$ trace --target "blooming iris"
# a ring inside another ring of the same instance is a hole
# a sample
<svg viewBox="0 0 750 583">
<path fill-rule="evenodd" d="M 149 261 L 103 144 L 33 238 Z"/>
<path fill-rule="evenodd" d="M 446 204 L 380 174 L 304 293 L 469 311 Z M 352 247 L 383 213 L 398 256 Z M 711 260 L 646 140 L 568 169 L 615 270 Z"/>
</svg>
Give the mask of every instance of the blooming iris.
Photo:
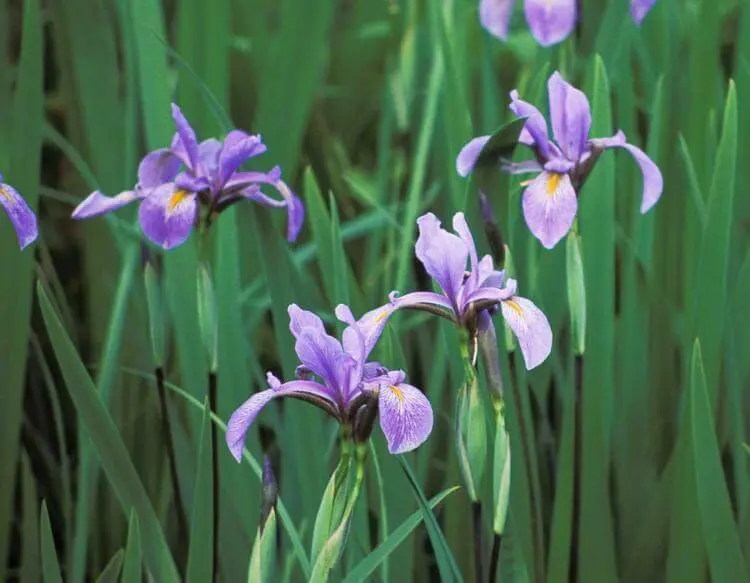
<svg viewBox="0 0 750 583">
<path fill-rule="evenodd" d="M 268 172 L 239 172 L 239 167 L 249 159 L 264 153 L 267 149 L 258 135 L 251 135 L 239 130 L 231 131 L 223 141 L 211 139 L 198 143 L 195 132 L 178 106 L 172 104 L 172 112 L 177 130 L 170 147 L 151 152 L 141 162 L 138 172 L 138 182 L 133 190 L 123 192 L 114 197 L 108 197 L 97 191 L 88 196 L 73 212 L 73 218 L 79 219 L 93 217 L 115 210 L 140 199 L 139 220 L 143 231 L 150 240 L 168 250 L 183 243 L 200 220 L 201 204 L 206 210 L 206 225 L 215 215 L 239 200 L 252 200 L 268 206 L 287 209 L 288 217 L 287 237 L 290 242 L 295 240 L 302 224 L 304 212 L 301 202 L 281 179 L 281 170 L 277 167 Z M 283 198 L 278 200 L 263 194 L 260 189 L 263 184 L 273 186 Z"/>
<path fill-rule="evenodd" d="M 524 0 L 524 10 L 526 19 L 532 34 L 540 45 L 547 46 L 561 42 L 572 32 L 577 20 L 577 0 Z M 507 40 L 509 25 L 515 0 L 480 0 L 479 12 L 481 25 L 492 35 L 502 40 Z M 634 21 L 639 25 L 657 0 L 630 0 L 630 12 Z"/>
<path fill-rule="evenodd" d="M 428 292 L 413 292 L 399 297 L 395 291 L 391 293 L 389 303 L 365 314 L 358 322 L 364 333 L 366 345 L 370 347 L 377 341 L 391 315 L 397 310 L 403 308 L 420 309 L 436 313 L 460 325 L 475 328 L 486 328 L 494 325 L 486 312 L 492 313 L 499 307 L 506 322 L 518 340 L 527 369 L 531 369 L 542 363 L 551 352 L 552 332 L 546 316 L 530 300 L 516 295 L 517 282 L 505 276 L 504 272 L 494 269 L 492 257 L 488 255 L 479 260 L 473 238 L 462 213 L 457 213 L 452 221 L 456 235 L 441 228 L 441 222 L 430 212 L 417 219 L 419 234 L 415 249 L 416 255 L 428 273 L 442 289 L 442 293 Z M 470 271 L 466 271 L 467 259 L 470 263 Z"/>
<path fill-rule="evenodd" d="M 577 212 L 577 192 L 603 150 L 615 147 L 624 148 L 633 156 L 643 175 L 644 185 L 640 211 L 643 215 L 658 201 L 663 189 L 663 178 L 656 164 L 639 148 L 628 143 L 622 130 L 608 138 L 589 138 L 591 119 L 589 103 L 585 95 L 562 79 L 556 71 L 548 81 L 551 124 L 555 142 L 548 137 L 546 120 L 536 107 L 519 99 L 517 91 L 512 91 L 510 109 L 518 117 L 527 119 L 518 141 L 533 150 L 536 159 L 515 164 L 504 162 L 502 169 L 511 174 L 538 173 L 537 177 L 526 183 L 522 201 L 524 217 L 531 232 L 547 248 L 553 248 L 570 230 Z M 463 177 L 470 173 L 490 135 L 473 138 L 461 151 L 457 159 L 457 170 Z"/>
<path fill-rule="evenodd" d="M 310 402 L 325 410 L 341 423 L 356 425 L 363 408 L 377 400 L 380 425 L 387 440 L 389 451 L 394 454 L 410 451 L 423 443 L 431 432 L 433 421 L 433 413 L 428 400 L 418 389 L 404 382 L 405 376 L 402 371 L 389 371 L 376 362 L 366 362 L 374 344 L 369 345 L 347 306 L 339 305 L 336 310 L 337 317 L 348 325 L 342 336 L 342 342 L 327 334 L 320 317 L 293 304 L 288 307 L 290 330 L 296 339 L 295 350 L 302 364 L 298 369 L 298 379 L 283 383 L 272 374 L 267 374 L 269 389 L 256 393 L 233 413 L 227 425 L 226 442 L 233 456 L 240 461 L 247 431 L 262 408 L 274 398 L 293 397 Z"/>
<path fill-rule="evenodd" d="M 4 181 L 2 173 L 0 173 L 0 205 L 7 214 L 16 233 L 20 248 L 23 249 L 33 242 L 38 236 L 37 220 L 35 214 L 15 189 Z"/>
</svg>

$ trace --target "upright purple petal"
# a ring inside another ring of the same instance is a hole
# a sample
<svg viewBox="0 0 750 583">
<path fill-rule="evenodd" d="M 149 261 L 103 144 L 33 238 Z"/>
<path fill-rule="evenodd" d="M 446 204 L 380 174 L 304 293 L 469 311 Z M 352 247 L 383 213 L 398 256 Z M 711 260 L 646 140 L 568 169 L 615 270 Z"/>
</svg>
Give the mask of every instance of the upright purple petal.
<svg viewBox="0 0 750 583">
<path fill-rule="evenodd" d="M 174 184 L 166 184 L 152 191 L 141 203 L 139 211 L 139 221 L 144 234 L 152 241 L 165 249 L 170 249 L 180 245 L 186 241 L 190 234 L 196 221 L 199 209 L 197 197 L 194 193 L 177 189 Z"/>
<path fill-rule="evenodd" d="M 174 152 L 179 155 L 184 153 L 185 158 L 183 161 L 192 171 L 197 171 L 199 162 L 199 151 L 197 137 L 194 130 L 187 120 L 179 107 L 173 103 L 172 106 L 172 114 L 175 123 L 180 144 L 182 148 Z"/>
<path fill-rule="evenodd" d="M 494 36 L 502 40 L 507 40 L 509 25 L 515 0 L 481 0 L 479 8 L 480 21 L 484 29 Z"/>
<path fill-rule="evenodd" d="M 296 340 L 305 328 L 311 328 L 320 333 L 326 334 L 326 330 L 321 318 L 312 312 L 302 309 L 296 304 L 290 304 L 287 310 L 290 320 L 289 328 Z"/>
<path fill-rule="evenodd" d="M 77 219 L 85 219 L 101 215 L 121 208 L 132 202 L 142 198 L 144 190 L 131 190 L 122 192 L 114 197 L 109 197 L 98 191 L 93 192 L 76 207 L 72 214 L 72 218 Z"/>
<path fill-rule="evenodd" d="M 630 5 L 630 12 L 633 19 L 637 25 L 640 25 L 647 14 L 655 4 L 656 0 L 631 0 Z"/>
<path fill-rule="evenodd" d="M 568 176 L 544 171 L 527 186 L 523 194 L 522 203 L 524 217 L 529 228 L 534 235 L 546 248 L 551 249 L 565 236 L 572 226 L 577 210 L 577 201 L 575 192 Z"/>
<path fill-rule="evenodd" d="M 15 189 L 11 186 L 5 183 L 0 183 L 0 205 L 4 209 L 10 220 L 15 231 L 20 248 L 24 249 L 36 239 L 38 235 L 38 229 L 36 216 L 30 207 Z"/>
<path fill-rule="evenodd" d="M 577 17 L 576 0 L 525 0 L 524 4 L 526 19 L 534 37 L 541 46 L 549 46 L 560 42 L 567 38 L 574 28 Z"/>
<path fill-rule="evenodd" d="M 270 389 L 256 393 L 241 405 L 231 416 L 227 424 L 226 437 L 226 442 L 232 456 L 240 463 L 245 439 L 247 432 L 262 408 L 273 399 L 281 397 L 297 397 L 304 398 L 307 394 L 334 404 L 326 388 L 312 381 L 292 381 Z"/>
<path fill-rule="evenodd" d="M 578 162 L 587 145 L 591 123 L 591 114 L 588 100 L 585 94 L 565 81 L 559 73 L 555 72 L 548 81 L 548 89 L 550 105 L 550 117 L 555 140 L 568 160 L 572 162 Z"/>
<path fill-rule="evenodd" d="M 389 452 L 393 454 L 399 454 L 411 451 L 426 441 L 433 427 L 433 413 L 430 403 L 423 393 L 411 385 L 404 383 L 396 385 L 388 384 L 380 386 L 378 398 L 380 426 L 387 440 Z"/>
<path fill-rule="evenodd" d="M 484 136 L 476 137 L 471 140 L 462 148 L 457 157 L 456 162 L 456 169 L 458 174 L 462 177 L 466 177 L 471 173 L 482 150 L 491 137 L 489 134 Z"/>
<path fill-rule="evenodd" d="M 463 298 L 477 287 L 479 279 L 479 261 L 474 240 L 463 213 L 459 212 L 454 215 L 453 222 L 453 226 L 454 230 L 464 242 L 469 253 L 470 267 L 470 272 L 460 289 L 460 296 Z"/>
<path fill-rule="evenodd" d="M 219 157 L 219 185 L 223 186 L 227 182 L 240 166 L 250 158 L 258 155 L 266 150 L 259 135 L 249 135 L 239 130 L 234 130 L 228 134 L 224 141 Z"/>
<path fill-rule="evenodd" d="M 531 370 L 543 362 L 551 352 L 552 340 L 552 332 L 548 320 L 542 311 L 528 299 L 519 296 L 515 296 L 501 303 L 502 314 L 509 327 L 516 337 L 522 352 L 527 370 Z"/>
<path fill-rule="evenodd" d="M 158 149 L 147 154 L 142 160 L 139 165 L 138 172 L 138 181 L 140 188 L 149 189 L 157 187 L 167 182 L 173 181 L 179 171 L 182 161 L 170 149 Z"/>
<path fill-rule="evenodd" d="M 415 253 L 427 272 L 440 286 L 453 305 L 457 305 L 458 292 L 463 281 L 468 255 L 468 248 L 461 238 L 442 229 L 440 221 L 431 213 L 427 213 L 418 219 L 419 236 L 415 246 Z"/>
<path fill-rule="evenodd" d="M 640 211 L 643 215 L 654 206 L 659 199 L 663 191 L 663 177 L 657 165 L 639 148 L 631 144 L 627 143 L 625 135 L 622 131 L 618 131 L 616 135 L 610 138 L 600 138 L 590 140 L 593 146 L 605 149 L 617 147 L 625 149 L 633 156 L 641 171 L 644 183 L 642 201 L 640 207 Z"/>
<path fill-rule="evenodd" d="M 339 390 L 342 396 L 346 394 L 348 389 L 346 381 L 353 367 L 356 363 L 344 350 L 340 342 L 331 336 L 309 327 L 302 329 L 295 344 L 295 350 L 302 364 L 324 381 L 328 387 Z"/>
<path fill-rule="evenodd" d="M 551 155 L 549 140 L 547 130 L 547 125 L 544 117 L 536 107 L 520 99 L 518 91 L 514 90 L 510 93 L 511 100 L 510 109 L 518 118 L 528 118 L 519 136 L 519 142 L 527 146 L 535 148 L 544 159 L 548 159 Z"/>
<path fill-rule="evenodd" d="M 219 158 L 222 147 L 222 142 L 214 138 L 210 138 L 200 143 L 198 147 L 198 155 L 201 173 L 213 180 L 218 181 L 219 169 Z"/>
<path fill-rule="evenodd" d="M 345 304 L 339 304 L 335 309 L 335 314 L 338 319 L 348 325 L 342 334 L 342 345 L 345 351 L 357 361 L 363 368 L 369 352 L 364 334 L 351 311 L 350 307 Z"/>
</svg>

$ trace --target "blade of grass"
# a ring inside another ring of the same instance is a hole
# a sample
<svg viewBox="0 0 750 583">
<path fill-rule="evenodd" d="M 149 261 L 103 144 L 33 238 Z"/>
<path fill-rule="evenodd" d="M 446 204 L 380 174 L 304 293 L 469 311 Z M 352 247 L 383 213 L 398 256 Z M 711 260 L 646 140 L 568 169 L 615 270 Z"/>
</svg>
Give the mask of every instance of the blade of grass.
<svg viewBox="0 0 750 583">
<path fill-rule="evenodd" d="M 40 518 L 41 548 L 43 579 L 44 583 L 62 583 L 63 581 L 56 552 L 55 543 L 46 503 L 43 499 L 41 507 Z"/>
<path fill-rule="evenodd" d="M 131 510 L 129 524 L 128 533 L 122 570 L 122 583 L 141 583 L 142 579 L 142 569 L 141 565 L 142 555 L 140 529 L 137 515 L 134 510 Z"/>
<path fill-rule="evenodd" d="M 112 557 L 96 580 L 96 583 L 116 583 L 118 582 L 122 566 L 124 553 L 122 549 L 119 549 Z"/>
<path fill-rule="evenodd" d="M 152 505 L 135 469 L 117 429 L 105 407 L 100 400 L 93 382 L 86 371 L 58 317 L 44 288 L 38 283 L 37 291 L 45 324 L 67 388 L 83 424 L 88 430 L 103 468 L 125 511 L 135 510 L 144 529 L 145 562 L 155 578 L 166 583 L 180 580 L 176 568 Z"/>
</svg>

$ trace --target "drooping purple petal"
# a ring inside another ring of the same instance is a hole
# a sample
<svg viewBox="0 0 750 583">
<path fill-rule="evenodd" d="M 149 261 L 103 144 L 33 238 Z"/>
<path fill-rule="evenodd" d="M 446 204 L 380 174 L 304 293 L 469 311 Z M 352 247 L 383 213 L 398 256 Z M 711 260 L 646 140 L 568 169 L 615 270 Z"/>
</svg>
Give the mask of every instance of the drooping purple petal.
<svg viewBox="0 0 750 583">
<path fill-rule="evenodd" d="M 640 25 L 647 14 L 655 4 L 656 0 L 631 0 L 630 5 L 630 12 L 633 19 L 637 25 Z"/>
<path fill-rule="evenodd" d="M 572 226 L 577 210 L 577 201 L 575 192 L 568 176 L 544 171 L 527 186 L 523 194 L 522 204 L 524 217 L 527 224 L 532 233 L 546 248 L 551 249 L 562 239 Z"/>
<path fill-rule="evenodd" d="M 456 164 L 457 173 L 462 177 L 468 176 L 472 171 L 483 148 L 491 136 L 487 135 L 476 137 L 471 140 L 462 148 L 457 157 Z"/>
<path fill-rule="evenodd" d="M 226 437 L 226 442 L 232 456 L 240 463 L 247 432 L 262 408 L 273 399 L 281 397 L 297 397 L 304 398 L 307 394 L 335 405 L 326 388 L 312 381 L 298 381 L 288 382 L 266 390 L 256 393 L 241 405 L 231 416 L 227 424 Z"/>
<path fill-rule="evenodd" d="M 98 191 L 93 192 L 76 207 L 71 216 L 75 219 L 85 219 L 101 215 L 119 209 L 136 200 L 142 198 L 144 191 L 140 190 L 131 190 L 122 192 L 114 197 L 109 197 Z"/>
<path fill-rule="evenodd" d="M 576 0 L 524 0 L 525 15 L 532 34 L 539 44 L 543 46 L 549 46 L 560 42 L 569 36 L 575 26 L 577 14 Z"/>
<path fill-rule="evenodd" d="M 535 148 L 540 155 L 545 159 L 550 158 L 551 153 L 545 118 L 537 108 L 529 103 L 522 100 L 519 97 L 518 91 L 514 90 L 510 92 L 511 102 L 509 109 L 519 118 L 528 118 L 519 136 L 519 142 L 527 146 Z"/>
<path fill-rule="evenodd" d="M 198 210 L 197 195 L 188 191 L 177 189 L 174 184 L 167 184 L 153 190 L 141 203 L 139 211 L 139 221 L 144 234 L 152 241 L 165 249 L 170 249 L 180 245 L 186 241 L 190 234 L 196 221 Z"/>
<path fill-rule="evenodd" d="M 286 208 L 288 217 L 287 228 L 287 239 L 290 243 L 295 241 L 301 229 L 304 219 L 304 206 L 300 199 L 292 191 L 285 182 L 281 180 L 281 169 L 277 166 L 267 173 L 259 172 L 238 172 L 226 183 L 225 192 L 237 192 L 246 199 L 255 201 L 265 205 L 277 208 Z M 256 188 L 260 184 L 268 184 L 274 187 L 282 197 L 281 202 L 270 197 Z"/>
<path fill-rule="evenodd" d="M 167 182 L 173 181 L 179 170 L 182 163 L 179 157 L 174 154 L 170 149 L 158 149 L 146 155 L 139 164 L 138 173 L 138 183 L 141 188 L 145 189 L 149 189 L 157 187 Z"/>
<path fill-rule="evenodd" d="M 263 153 L 266 149 L 258 135 L 251 135 L 239 130 L 234 130 L 227 135 L 222 146 L 219 157 L 219 183 L 220 187 L 227 183 L 227 182 L 240 166 L 250 158 Z"/>
<path fill-rule="evenodd" d="M 197 137 L 194 130 L 187 120 L 179 107 L 173 103 L 172 106 L 172 113 L 179 138 L 180 148 L 172 148 L 178 156 L 184 156 L 183 162 L 193 171 L 197 171 L 200 158 Z"/>
<path fill-rule="evenodd" d="M 591 114 L 588 100 L 585 94 L 565 81 L 559 73 L 555 72 L 548 80 L 548 89 L 550 105 L 550 117 L 554 136 L 557 143 L 568 160 L 572 162 L 578 162 L 587 145 L 591 123 Z"/>
<path fill-rule="evenodd" d="M 392 384 L 381 385 L 378 396 L 380 426 L 387 440 L 389 452 L 393 454 L 400 454 L 413 450 L 424 442 L 431 432 L 433 425 L 433 413 L 430 403 L 423 393 L 411 385 L 404 383 L 396 385 Z"/>
<path fill-rule="evenodd" d="M 663 177 L 657 165 L 639 148 L 631 144 L 627 143 L 625 135 L 622 131 L 618 131 L 616 135 L 610 138 L 600 138 L 590 140 L 593 146 L 605 149 L 617 147 L 620 147 L 626 150 L 632 155 L 639 167 L 643 176 L 643 192 L 642 201 L 640 207 L 640 211 L 643 215 L 654 206 L 659 199 L 663 191 Z"/>
<path fill-rule="evenodd" d="M 26 202 L 13 187 L 5 183 L 0 183 L 0 205 L 5 211 L 8 216 L 15 231 L 19 245 L 22 250 L 34 241 L 38 235 L 37 217 Z"/>
<path fill-rule="evenodd" d="M 415 253 L 427 272 L 440 286 L 453 305 L 457 305 L 458 292 L 463 281 L 468 255 L 468 248 L 461 238 L 440 228 L 441 223 L 433 213 L 427 213 L 418 219 L 419 236 L 415 246 Z"/>
<path fill-rule="evenodd" d="M 480 21 L 484 29 L 494 36 L 502 40 L 507 40 L 509 25 L 515 0 L 480 0 L 479 12 Z"/>
<path fill-rule="evenodd" d="M 526 367 L 529 371 L 542 363 L 550 353 L 552 344 L 552 332 L 548 320 L 542 311 L 528 299 L 519 296 L 515 296 L 501 303 L 502 314 L 509 327 L 516 337 L 524 358 Z"/>
</svg>

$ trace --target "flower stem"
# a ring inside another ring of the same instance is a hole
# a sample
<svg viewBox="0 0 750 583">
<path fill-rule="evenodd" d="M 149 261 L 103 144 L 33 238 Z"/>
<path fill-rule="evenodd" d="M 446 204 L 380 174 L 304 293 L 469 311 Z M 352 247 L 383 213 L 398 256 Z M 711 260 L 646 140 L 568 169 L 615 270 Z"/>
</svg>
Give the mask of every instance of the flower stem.
<svg viewBox="0 0 750 583">
<path fill-rule="evenodd" d="M 580 512 L 581 488 L 582 426 L 582 385 L 583 363 L 581 356 L 575 356 L 574 407 L 574 441 L 573 464 L 573 482 L 572 525 L 568 580 L 575 583 L 578 577 L 578 550 L 580 534 Z"/>
<path fill-rule="evenodd" d="M 178 553 L 181 557 L 187 548 L 187 537 L 189 530 L 183 501 L 180 488 L 176 462 L 176 457 L 166 397 L 164 369 L 160 366 L 156 366 L 155 373 L 158 396 L 160 405 L 161 427 L 163 438 L 167 451 L 167 455 L 175 502 L 179 534 L 178 539 L 179 551 Z"/>
<path fill-rule="evenodd" d="M 475 579 L 476 583 L 483 583 L 483 543 L 482 512 L 482 505 L 480 500 L 472 502 L 472 516 L 474 540 L 474 552 L 475 574 Z"/>
<path fill-rule="evenodd" d="M 218 579 L 219 566 L 218 562 L 219 516 L 219 470 L 218 447 L 218 437 L 217 427 L 215 423 L 211 423 L 212 437 L 212 478 L 213 500 L 213 522 L 212 526 L 213 538 L 213 575 L 212 579 L 215 583 Z M 208 392 L 209 408 L 211 412 L 217 414 L 217 391 L 218 381 L 216 371 L 210 371 L 208 375 Z"/>
<path fill-rule="evenodd" d="M 488 583 L 496 583 L 497 579 L 497 575 L 499 568 L 499 561 L 502 538 L 502 534 L 495 532 L 493 538 L 490 561 L 490 567 Z"/>
</svg>

